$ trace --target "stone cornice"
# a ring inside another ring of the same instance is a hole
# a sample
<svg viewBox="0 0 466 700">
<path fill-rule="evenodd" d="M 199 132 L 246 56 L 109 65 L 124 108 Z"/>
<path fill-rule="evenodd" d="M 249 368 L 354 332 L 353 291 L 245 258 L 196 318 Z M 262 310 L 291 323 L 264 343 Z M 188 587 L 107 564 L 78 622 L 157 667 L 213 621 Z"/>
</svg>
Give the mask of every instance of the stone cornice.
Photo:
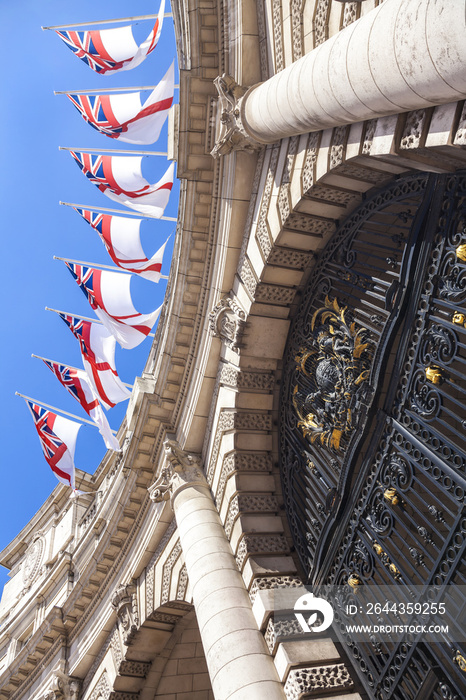
<svg viewBox="0 0 466 700">
<path fill-rule="evenodd" d="M 55 656 L 59 648 L 66 645 L 66 631 L 63 623 L 62 608 L 54 606 L 50 611 L 45 619 L 10 664 L 7 670 L 0 678 L 0 700 L 8 699 L 12 700 L 17 697 L 25 697 L 26 690 L 43 671 L 43 667 L 47 665 L 47 660 Z"/>
</svg>

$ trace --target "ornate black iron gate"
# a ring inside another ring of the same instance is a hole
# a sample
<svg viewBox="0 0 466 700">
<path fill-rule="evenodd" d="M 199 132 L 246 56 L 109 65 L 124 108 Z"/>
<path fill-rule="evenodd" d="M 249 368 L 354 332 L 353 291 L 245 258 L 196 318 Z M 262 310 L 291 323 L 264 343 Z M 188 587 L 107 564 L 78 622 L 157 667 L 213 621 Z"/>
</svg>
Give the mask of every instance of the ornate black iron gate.
<svg viewBox="0 0 466 700">
<path fill-rule="evenodd" d="M 466 534 L 465 489 L 466 484 L 465 421 L 466 300 L 466 173 L 445 176 L 421 174 L 400 179 L 364 203 L 338 231 L 323 254 L 294 321 L 287 346 L 281 401 L 280 456 L 285 502 L 297 550 L 311 583 L 347 586 L 349 592 L 368 584 L 396 586 L 402 600 L 414 600 L 413 586 L 429 585 L 439 598 L 448 584 L 466 586 L 465 551 Z M 371 697 L 379 699 L 432 700 L 466 698 L 466 653 L 457 642 L 466 623 L 466 601 L 459 593 L 442 623 L 450 629 L 437 644 L 427 644 L 421 634 L 396 645 L 375 636 L 368 642 L 355 642 L 345 634 L 344 613 L 340 614 L 341 639 L 348 645 L 354 665 Z"/>
</svg>

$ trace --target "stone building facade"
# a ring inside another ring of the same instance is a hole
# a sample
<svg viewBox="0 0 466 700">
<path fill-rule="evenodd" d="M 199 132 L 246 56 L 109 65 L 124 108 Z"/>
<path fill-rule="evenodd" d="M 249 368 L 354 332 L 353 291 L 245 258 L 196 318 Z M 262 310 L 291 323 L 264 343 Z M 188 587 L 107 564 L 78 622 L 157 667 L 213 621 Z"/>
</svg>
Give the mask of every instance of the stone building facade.
<svg viewBox="0 0 466 700">
<path fill-rule="evenodd" d="M 12 571 L 0 607 L 0 700 L 276 700 L 307 698 L 433 700 L 465 698 L 465 651 L 453 636 L 431 646 L 416 641 L 388 648 L 377 638 L 364 645 L 335 633 L 302 633 L 290 611 L 279 610 L 277 591 L 330 582 L 353 590 L 367 583 L 397 585 L 402 593 L 411 585 L 465 583 L 464 450 L 461 415 L 466 316 L 462 314 L 466 228 L 465 0 L 239 0 L 172 0 L 180 70 L 180 105 L 171 115 L 171 147 L 181 183 L 177 236 L 165 304 L 144 372 L 137 378 L 119 438 L 123 453 L 108 453 L 93 476 L 79 472 L 78 487 L 87 493 L 70 502 L 65 486 L 58 486 L 27 526 L 1 554 L 1 563 Z M 464 601 L 456 601 L 458 620 L 464 613 Z"/>
</svg>

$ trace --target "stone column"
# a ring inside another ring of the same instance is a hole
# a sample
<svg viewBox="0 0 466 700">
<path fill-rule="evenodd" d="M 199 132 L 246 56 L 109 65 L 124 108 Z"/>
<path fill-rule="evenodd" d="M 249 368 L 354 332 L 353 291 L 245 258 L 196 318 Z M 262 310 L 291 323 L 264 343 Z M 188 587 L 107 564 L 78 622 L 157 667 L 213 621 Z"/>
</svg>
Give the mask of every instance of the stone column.
<svg viewBox="0 0 466 700">
<path fill-rule="evenodd" d="M 148 490 L 153 501 L 171 498 L 184 558 L 192 592 L 196 614 L 215 700 L 285 700 L 285 695 L 274 665 L 254 617 L 249 596 L 237 565 L 213 500 L 209 486 L 203 474 L 199 459 L 182 451 L 174 441 L 166 441 L 165 450 L 168 466 L 163 469 L 161 477 Z"/>
<path fill-rule="evenodd" d="M 250 89 L 245 95 L 238 94 L 235 117 L 243 133 L 248 134 L 252 142 L 271 143 L 285 137 L 460 100 L 466 98 L 466 53 L 465 0 L 385 0 L 382 4 L 267 81 Z"/>
</svg>

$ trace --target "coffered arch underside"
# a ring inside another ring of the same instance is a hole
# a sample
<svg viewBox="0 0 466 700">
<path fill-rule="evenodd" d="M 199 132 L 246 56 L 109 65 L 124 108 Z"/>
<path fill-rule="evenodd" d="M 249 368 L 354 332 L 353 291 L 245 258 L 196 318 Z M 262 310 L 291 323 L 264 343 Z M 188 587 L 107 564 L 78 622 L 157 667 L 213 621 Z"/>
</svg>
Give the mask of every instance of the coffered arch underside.
<svg viewBox="0 0 466 700">
<path fill-rule="evenodd" d="M 260 588 L 299 584 L 300 580 L 291 538 L 284 515 L 278 469 L 277 416 L 281 363 L 290 323 L 319 256 L 340 225 L 368 196 L 401 176 L 421 171 L 445 173 L 463 169 L 466 164 L 466 110 L 463 102 L 353 124 L 286 139 L 259 151 L 255 176 L 234 285 L 226 304 L 235 330 L 223 335 L 223 350 L 218 372 L 204 448 L 206 473 L 240 569 L 253 599 Z"/>
</svg>

